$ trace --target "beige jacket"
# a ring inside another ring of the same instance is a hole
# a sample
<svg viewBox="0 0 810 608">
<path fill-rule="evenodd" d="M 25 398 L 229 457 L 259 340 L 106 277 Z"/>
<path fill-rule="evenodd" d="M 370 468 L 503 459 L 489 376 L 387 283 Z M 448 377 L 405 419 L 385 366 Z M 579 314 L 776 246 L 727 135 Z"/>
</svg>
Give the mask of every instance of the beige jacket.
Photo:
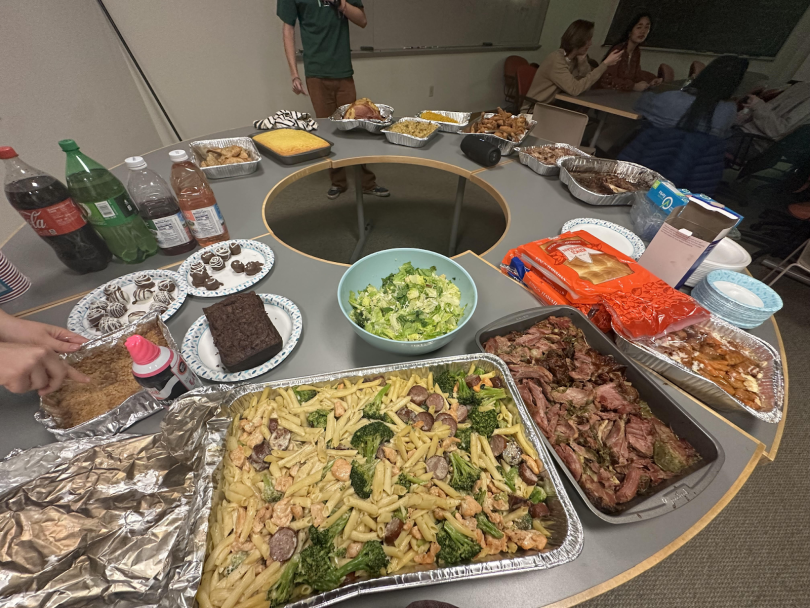
<svg viewBox="0 0 810 608">
<path fill-rule="evenodd" d="M 550 103 L 560 90 L 572 96 L 580 95 L 597 82 L 605 71 L 607 66 L 601 64 L 592 71 L 586 57 L 582 56 L 574 60 L 569 60 L 562 49 L 558 49 L 549 55 L 539 67 L 529 88 L 527 96 L 540 103 Z"/>
</svg>

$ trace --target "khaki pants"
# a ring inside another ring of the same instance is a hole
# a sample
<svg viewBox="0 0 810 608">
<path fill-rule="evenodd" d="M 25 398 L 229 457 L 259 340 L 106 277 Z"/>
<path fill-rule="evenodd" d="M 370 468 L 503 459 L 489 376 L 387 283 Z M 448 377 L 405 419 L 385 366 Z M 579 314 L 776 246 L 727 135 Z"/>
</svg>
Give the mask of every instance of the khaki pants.
<svg viewBox="0 0 810 608">
<path fill-rule="evenodd" d="M 338 107 L 355 101 L 357 97 L 353 77 L 340 79 L 307 78 L 306 82 L 309 95 L 317 118 L 322 119 L 330 117 Z M 345 191 L 348 186 L 345 168 L 330 169 L 330 174 L 332 185 Z M 362 187 L 364 191 L 372 190 L 376 185 L 376 177 L 365 165 L 361 165 L 362 173 Z"/>
</svg>

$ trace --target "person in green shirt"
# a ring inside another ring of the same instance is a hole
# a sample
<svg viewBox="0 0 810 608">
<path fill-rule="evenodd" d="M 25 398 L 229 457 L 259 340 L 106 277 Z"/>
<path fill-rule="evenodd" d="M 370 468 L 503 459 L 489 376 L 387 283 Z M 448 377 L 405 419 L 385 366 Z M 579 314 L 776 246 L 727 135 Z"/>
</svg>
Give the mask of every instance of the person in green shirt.
<svg viewBox="0 0 810 608">
<path fill-rule="evenodd" d="M 308 95 L 297 70 L 295 44 L 295 22 L 300 22 L 306 85 L 317 118 L 328 118 L 340 106 L 357 100 L 351 60 L 349 21 L 362 28 L 368 24 L 361 0 L 277 0 L 277 14 L 283 23 L 283 34 L 284 48 L 292 79 L 292 89 L 297 94 Z M 375 175 L 365 165 L 361 165 L 363 193 L 384 197 L 391 195 L 387 189 L 377 185 Z M 345 168 L 330 169 L 332 185 L 327 194 L 328 198 L 335 199 L 348 188 Z"/>
</svg>

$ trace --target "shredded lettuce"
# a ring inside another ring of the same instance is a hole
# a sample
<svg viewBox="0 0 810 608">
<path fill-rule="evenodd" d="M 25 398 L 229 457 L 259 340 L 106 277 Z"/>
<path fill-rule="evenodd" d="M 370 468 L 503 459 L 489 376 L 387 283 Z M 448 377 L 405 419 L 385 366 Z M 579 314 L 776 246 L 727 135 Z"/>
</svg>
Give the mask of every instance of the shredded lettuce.
<svg viewBox="0 0 810 608">
<path fill-rule="evenodd" d="M 406 262 L 394 273 L 384 278 L 379 289 L 371 285 L 359 292 L 350 292 L 349 302 L 353 309 L 351 315 L 352 320 L 367 331 L 378 336 L 399 341 L 419 341 L 439 337 L 456 329 L 466 307 L 460 306 L 461 293 L 458 287 L 444 276 L 436 274 L 436 268 L 414 268 L 410 262 Z"/>
</svg>

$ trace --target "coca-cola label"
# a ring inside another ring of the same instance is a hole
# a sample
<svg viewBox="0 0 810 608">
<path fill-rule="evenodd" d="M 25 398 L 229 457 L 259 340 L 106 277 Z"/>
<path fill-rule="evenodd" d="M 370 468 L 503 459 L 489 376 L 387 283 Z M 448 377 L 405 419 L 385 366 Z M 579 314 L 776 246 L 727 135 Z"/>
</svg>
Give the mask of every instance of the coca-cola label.
<svg viewBox="0 0 810 608">
<path fill-rule="evenodd" d="M 31 227 L 41 236 L 46 237 L 63 235 L 81 229 L 86 223 L 79 209 L 70 197 L 61 202 L 44 208 L 32 210 L 19 210 L 20 214 Z"/>
</svg>

